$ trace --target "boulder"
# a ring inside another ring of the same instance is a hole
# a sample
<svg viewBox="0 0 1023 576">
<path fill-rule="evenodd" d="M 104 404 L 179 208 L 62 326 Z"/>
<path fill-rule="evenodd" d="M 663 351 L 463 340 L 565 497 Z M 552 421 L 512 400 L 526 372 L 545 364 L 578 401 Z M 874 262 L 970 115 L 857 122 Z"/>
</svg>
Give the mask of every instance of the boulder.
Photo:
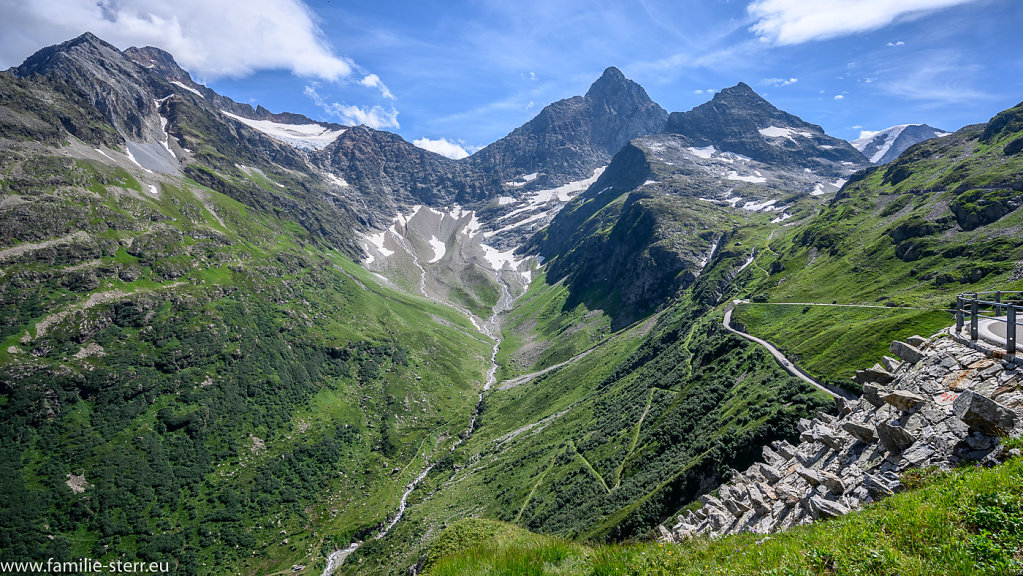
<svg viewBox="0 0 1023 576">
<path fill-rule="evenodd" d="M 916 440 L 910 433 L 896 423 L 892 422 L 880 422 L 876 424 L 875 428 L 881 444 L 888 451 L 897 454 L 910 447 Z"/>
<path fill-rule="evenodd" d="M 893 341 L 890 347 L 890 352 L 902 360 L 911 364 L 915 364 L 924 358 L 924 354 L 916 347 L 907 343 L 899 341 Z"/>
<path fill-rule="evenodd" d="M 846 489 L 845 483 L 843 481 L 840 477 L 830 472 L 825 471 L 821 471 L 820 475 L 823 479 L 823 484 L 828 490 L 832 494 L 836 496 L 840 496 L 845 493 Z"/>
<path fill-rule="evenodd" d="M 881 474 L 865 474 L 863 486 L 866 488 L 871 497 L 878 499 L 891 495 L 898 491 L 902 487 L 897 475 L 891 472 L 885 472 Z"/>
<path fill-rule="evenodd" d="M 833 518 L 841 516 L 849 512 L 847 507 L 837 502 L 827 500 L 819 496 L 812 496 L 808 502 L 808 506 L 814 519 Z"/>
<path fill-rule="evenodd" d="M 881 363 L 884 368 L 890 372 L 894 373 L 901 367 L 903 363 L 899 360 L 895 358 L 888 356 L 883 356 Z"/>
<path fill-rule="evenodd" d="M 920 404 L 925 401 L 924 397 L 918 394 L 905 390 L 895 390 L 882 397 L 885 402 L 905 412 L 911 411 Z"/>
<path fill-rule="evenodd" d="M 824 479 L 820 472 L 809 468 L 801 467 L 796 470 L 798 475 L 808 482 L 811 486 L 820 486 L 824 481 Z"/>
<path fill-rule="evenodd" d="M 927 341 L 927 339 L 918 335 L 914 335 L 906 338 L 906 343 L 918 348 L 924 345 Z"/>
<path fill-rule="evenodd" d="M 886 370 L 877 363 L 873 368 L 862 370 L 857 370 L 852 379 L 856 382 L 862 385 L 871 382 L 876 382 L 882 384 L 888 384 L 894 380 L 895 376 Z"/>
<path fill-rule="evenodd" d="M 1015 427 L 1018 417 L 1014 411 L 996 401 L 975 392 L 967 390 L 958 396 L 953 403 L 954 414 L 971 428 L 984 433 L 994 435 L 1005 435 Z"/>
<path fill-rule="evenodd" d="M 879 407 L 883 405 L 884 401 L 881 396 L 885 392 L 878 384 L 871 382 L 867 382 L 862 385 L 862 398 L 875 407 Z"/>
<path fill-rule="evenodd" d="M 858 440 L 868 444 L 876 442 L 877 440 L 873 427 L 863 425 L 852 422 L 847 422 L 842 424 L 842 429 Z"/>
</svg>

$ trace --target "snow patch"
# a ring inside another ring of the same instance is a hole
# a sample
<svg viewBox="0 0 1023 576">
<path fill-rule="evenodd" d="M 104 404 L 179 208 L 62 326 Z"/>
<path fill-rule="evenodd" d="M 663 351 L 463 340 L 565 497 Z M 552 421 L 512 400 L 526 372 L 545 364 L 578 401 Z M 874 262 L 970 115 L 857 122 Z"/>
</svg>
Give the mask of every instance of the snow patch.
<svg viewBox="0 0 1023 576">
<path fill-rule="evenodd" d="M 341 187 L 345 187 L 350 186 L 345 179 L 330 173 L 327 173 L 326 178 L 331 182 L 336 185 Z"/>
<path fill-rule="evenodd" d="M 642 186 L 652 185 L 654 184 L 658 184 L 659 182 L 655 180 L 646 180 L 643 184 Z"/>
<path fill-rule="evenodd" d="M 847 181 L 847 179 L 838 178 L 831 184 L 837 188 L 841 188 Z"/>
<path fill-rule="evenodd" d="M 716 150 L 713 144 L 705 147 L 699 148 L 692 147 L 688 147 L 688 151 L 694 155 L 701 158 L 706 159 L 710 159 Z"/>
<path fill-rule="evenodd" d="M 312 149 L 319 150 L 324 148 L 345 132 L 345 128 L 334 130 L 319 124 L 284 124 L 266 120 L 254 120 L 246 118 L 221 110 L 221 113 L 271 137 L 300 149 L 308 150 Z"/>
<path fill-rule="evenodd" d="M 742 209 L 749 211 L 755 212 L 763 210 L 764 211 L 769 211 L 774 204 L 778 201 L 775 199 L 770 199 L 765 201 L 761 202 L 750 201 L 745 203 L 742 207 Z"/>
<path fill-rule="evenodd" d="M 384 247 L 384 243 L 386 235 L 386 231 L 382 231 L 375 234 L 369 235 L 364 235 L 364 238 L 376 248 L 378 252 L 382 254 L 385 257 L 390 257 L 395 252 Z"/>
<path fill-rule="evenodd" d="M 787 213 L 782 213 L 781 215 L 771 220 L 771 223 L 779 223 L 792 217 L 792 215 Z"/>
<path fill-rule="evenodd" d="M 760 176 L 744 175 L 740 175 L 735 171 L 728 171 L 724 177 L 728 180 L 749 182 L 752 183 L 763 183 L 767 181 L 767 178 Z"/>
<path fill-rule="evenodd" d="M 501 206 L 512 204 L 517 201 L 515 198 L 506 196 L 499 196 L 497 199 L 498 205 Z"/>
<path fill-rule="evenodd" d="M 151 194 L 156 195 L 159 193 L 157 187 L 154 185 L 150 184 L 149 186 L 150 192 Z"/>
<path fill-rule="evenodd" d="M 196 89 L 189 86 L 179 81 L 174 80 L 169 83 L 179 87 L 200 97 L 205 98 L 201 92 Z"/>
<path fill-rule="evenodd" d="M 100 149 L 96 147 L 95 151 L 99 153 L 105 157 L 111 160 L 111 161 L 115 161 L 112 157 L 107 154 Z"/>
<path fill-rule="evenodd" d="M 825 191 L 821 183 L 816 183 L 813 191 L 809 192 L 811 196 L 819 196 L 825 194 Z"/>
<path fill-rule="evenodd" d="M 434 257 L 427 262 L 432 263 L 436 263 L 442 259 L 446 252 L 446 246 L 444 242 L 438 239 L 435 235 L 431 235 L 431 237 L 428 241 L 434 252 Z"/>
<path fill-rule="evenodd" d="M 797 131 L 791 128 L 785 128 L 774 126 L 773 125 L 766 128 L 760 129 L 757 131 L 762 135 L 771 138 L 786 137 L 791 139 L 793 135 L 799 135 L 808 138 L 812 137 L 812 133 Z"/>
<path fill-rule="evenodd" d="M 125 154 L 129 160 L 148 173 L 152 174 L 153 172 L 147 168 L 143 166 L 136 160 L 131 151 L 129 147 L 126 142 L 125 147 Z"/>
</svg>

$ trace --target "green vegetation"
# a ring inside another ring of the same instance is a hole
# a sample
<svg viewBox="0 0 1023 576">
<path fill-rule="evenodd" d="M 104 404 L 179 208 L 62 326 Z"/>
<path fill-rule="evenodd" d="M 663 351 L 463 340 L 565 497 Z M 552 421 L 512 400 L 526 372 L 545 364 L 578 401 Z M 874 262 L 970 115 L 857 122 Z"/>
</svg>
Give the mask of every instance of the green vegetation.
<svg viewBox="0 0 1023 576">
<path fill-rule="evenodd" d="M 589 546 L 556 538 L 521 534 L 516 528 L 481 524 L 455 524 L 437 540 L 447 545 L 431 549 L 426 561 L 431 576 L 480 575 L 655 575 L 712 574 L 729 575 L 896 574 L 909 575 L 952 574 L 973 575 L 1018 573 L 1023 567 L 1017 552 L 1023 544 L 1023 498 L 1019 497 L 1023 480 L 1023 460 L 1016 458 L 994 469 L 966 468 L 928 477 L 921 488 L 892 497 L 841 518 L 766 536 L 752 533 L 713 540 L 701 538 L 677 545 L 660 543 Z"/>
<path fill-rule="evenodd" d="M 928 337 L 953 324 L 954 320 L 950 312 L 880 308 L 859 308 L 815 305 L 758 304 L 753 303 L 736 305 L 732 322 L 744 325 L 747 332 L 771 342 L 811 375 L 823 382 L 851 389 L 857 386 L 850 379 L 855 371 L 872 365 L 888 352 L 889 343 L 916 334 Z"/>
</svg>

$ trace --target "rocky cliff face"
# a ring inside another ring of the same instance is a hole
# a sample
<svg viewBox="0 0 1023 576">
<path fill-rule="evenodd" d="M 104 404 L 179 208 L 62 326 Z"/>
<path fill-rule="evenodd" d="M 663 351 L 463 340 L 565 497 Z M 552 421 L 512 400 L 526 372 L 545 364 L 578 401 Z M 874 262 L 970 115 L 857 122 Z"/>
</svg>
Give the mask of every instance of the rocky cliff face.
<svg viewBox="0 0 1023 576">
<path fill-rule="evenodd" d="M 901 490 L 900 474 L 911 468 L 934 466 L 945 469 L 966 462 L 992 463 L 1007 456 L 999 437 L 1018 434 L 1023 423 L 1023 370 L 1013 364 L 994 360 L 941 334 L 928 340 L 918 337 L 892 344 L 891 351 L 900 358 L 885 357 L 884 364 L 857 373 L 857 379 L 863 382 L 863 397 L 852 403 L 839 402 L 839 416 L 820 415 L 816 419 L 800 421 L 800 444 L 777 442 L 763 448 L 763 459 L 718 488 L 719 497 L 704 495 L 702 509 L 682 515 L 670 531 L 661 527 L 663 539 L 678 540 L 697 534 L 723 535 L 744 532 L 763 533 L 842 514 Z"/>
<path fill-rule="evenodd" d="M 660 106 L 651 101 L 642 87 L 628 79 L 616 68 L 610 66 L 585 94 L 556 102 L 546 107 L 532 120 L 470 157 L 468 163 L 501 175 L 504 180 L 514 180 L 524 175 L 536 175 L 523 190 L 557 186 L 590 176 L 595 168 L 605 165 L 618 150 L 632 138 L 659 132 L 663 129 L 667 114 Z"/>
</svg>

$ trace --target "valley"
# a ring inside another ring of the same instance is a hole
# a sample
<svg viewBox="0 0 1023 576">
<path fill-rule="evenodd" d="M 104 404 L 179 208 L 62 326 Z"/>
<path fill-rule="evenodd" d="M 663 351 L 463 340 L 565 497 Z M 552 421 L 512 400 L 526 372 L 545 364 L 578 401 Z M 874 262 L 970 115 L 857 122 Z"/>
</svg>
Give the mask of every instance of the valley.
<svg viewBox="0 0 1023 576">
<path fill-rule="evenodd" d="M 409 574 L 431 570 L 445 542 L 478 534 L 555 548 L 590 561 L 593 545 L 631 558 L 673 520 L 762 458 L 763 446 L 798 440 L 808 419 L 837 412 L 835 395 L 854 401 L 863 390 L 851 377 L 887 355 L 891 341 L 931 335 L 953 324 L 948 310 L 958 291 L 1023 288 L 1023 104 L 953 133 L 901 125 L 866 142 L 849 143 L 772 104 L 742 81 L 686 112 L 667 112 L 616 67 L 606 68 L 585 94 L 554 102 L 505 137 L 458 161 L 429 152 L 388 131 L 322 122 L 239 103 L 195 82 L 165 51 L 150 47 L 120 50 L 90 33 L 41 51 L 0 77 L 0 453 L 11 463 L 0 482 L 0 558 L 174 560 L 174 574 Z"/>
</svg>

